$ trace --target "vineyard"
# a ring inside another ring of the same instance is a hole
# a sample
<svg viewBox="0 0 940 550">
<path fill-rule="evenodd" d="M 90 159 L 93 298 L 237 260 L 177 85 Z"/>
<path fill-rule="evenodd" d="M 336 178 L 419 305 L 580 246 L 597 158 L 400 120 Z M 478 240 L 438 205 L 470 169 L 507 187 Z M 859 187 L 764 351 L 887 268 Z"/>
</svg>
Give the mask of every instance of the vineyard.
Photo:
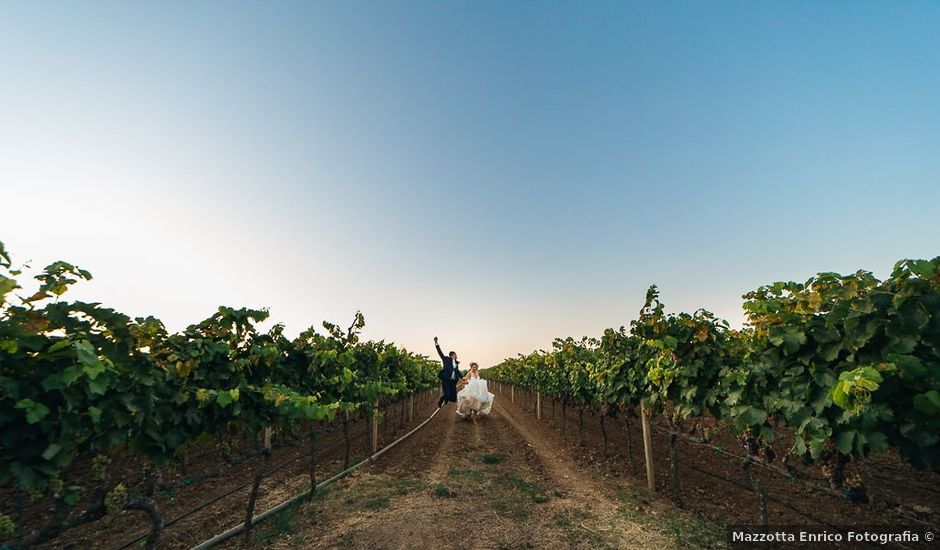
<svg viewBox="0 0 940 550">
<path fill-rule="evenodd" d="M 940 468 L 940 259 L 898 261 L 889 278 L 881 282 L 864 270 L 847 276 L 824 272 L 803 283 L 773 283 L 745 295 L 746 328 L 737 332 L 707 311 L 666 315 L 656 287 L 650 287 L 638 319 L 627 328 L 608 329 L 599 338 L 556 339 L 550 351 L 538 351 L 510 359 L 487 371 L 487 377 L 517 387 L 529 406 L 541 416 L 542 401 L 558 404 L 563 418 L 568 410 L 577 410 L 579 439 L 583 437 L 585 411 L 597 417 L 605 451 L 610 427 L 623 422 L 629 437 L 631 419 L 639 419 L 664 436 L 668 451 L 669 490 L 678 505 L 683 506 L 678 446 L 713 450 L 703 461 L 714 463 L 716 453 L 739 463 L 743 474 L 727 480 L 757 494 L 755 519 L 767 524 L 767 490 L 750 472 L 756 468 L 844 501 L 877 506 L 883 521 L 913 521 L 918 525 L 936 528 L 936 473 Z M 913 496 L 930 505 L 894 502 L 885 496 L 920 475 L 927 479 L 925 492 Z M 798 510 L 797 521 L 821 524 L 831 521 Z M 899 461 L 913 467 L 906 477 L 897 475 Z M 656 487 L 652 466 L 646 473 L 650 487 Z M 878 468 L 894 468 L 895 475 L 887 476 Z M 651 451 L 645 458 L 648 465 L 654 461 Z"/>
<path fill-rule="evenodd" d="M 262 331 L 267 311 L 221 307 L 214 316 L 173 334 L 155 317 L 133 318 L 98 304 L 66 300 L 68 287 L 91 278 L 91 273 L 63 261 L 50 264 L 29 283 L 0 243 L 0 543 L 5 548 L 88 546 L 108 548 L 192 547 L 238 524 L 247 543 L 261 511 L 286 502 L 312 502 L 324 478 L 337 479 L 430 423 L 444 438 L 426 430 L 388 454 L 371 475 L 389 474 L 388 486 L 414 475 L 414 485 L 399 486 L 402 510 L 425 498 L 430 509 L 471 474 L 495 487 L 514 486 L 507 509 L 526 511 L 518 518 L 547 533 L 533 543 L 592 547 L 604 544 L 662 545 L 663 535 L 654 528 L 623 529 L 643 521 L 598 503 L 610 497 L 579 468 L 646 482 L 650 489 L 671 495 L 675 505 L 714 519 L 767 524 L 777 512 L 785 521 L 835 525 L 869 519 L 935 528 L 938 518 L 937 472 L 940 468 L 940 259 L 900 261 L 884 281 L 863 270 L 852 275 L 820 274 L 803 283 L 773 283 L 745 295 L 746 328 L 736 331 L 709 312 L 667 314 L 656 287 L 651 287 L 637 321 L 594 338 L 556 339 L 551 350 L 519 355 L 483 372 L 499 396 L 495 412 L 464 441 L 451 415 L 434 417 L 439 363 L 384 341 L 362 341 L 363 317 L 359 312 L 347 328 L 329 322 L 288 339 L 281 324 Z M 502 546 L 534 544 L 514 526 L 499 534 Z M 735 510 L 717 508 L 732 493 L 754 503 Z M 698 511 L 705 486 L 718 505 Z M 400 544 L 426 544 L 434 534 L 420 533 Z M 606 511 L 595 519 L 574 515 L 587 507 Z M 328 523 L 311 539 L 328 546 Z M 401 516 L 400 530 L 415 529 L 414 517 Z M 325 518 L 343 507 L 339 502 L 316 512 Z M 386 533 L 369 544 L 389 544 L 397 535 Z M 572 451 L 572 462 L 554 456 L 559 448 Z M 578 517 L 577 535 L 560 527 Z M 605 530 L 592 529 L 585 521 L 610 522 Z M 800 500 L 812 502 L 817 511 L 799 508 Z M 708 475 L 730 485 L 709 485 Z"/>
<path fill-rule="evenodd" d="M 21 272 L 0 243 L 0 470 L 0 542 L 17 549 L 69 538 L 86 525 L 123 510 L 135 510 L 151 524 L 145 543 L 154 548 L 167 524 L 158 501 L 201 480 L 213 481 L 249 467 L 248 482 L 234 488 L 249 490 L 237 515 L 252 517 L 262 479 L 285 465 L 305 464 L 312 485 L 327 444 L 341 452 L 341 463 L 348 468 L 358 431 L 372 431 L 372 452 L 378 440 L 378 422 L 387 432 L 386 414 L 397 414 L 399 428 L 414 419 L 417 396 L 419 408 L 432 402 L 427 389 L 437 385 L 437 363 L 384 341 L 362 341 L 359 336 L 365 320 L 359 313 L 347 329 L 325 322 L 322 332 L 310 328 L 291 341 L 279 324 L 264 332 L 256 327 L 268 317 L 267 311 L 221 307 L 214 316 L 171 335 L 155 317 L 132 318 L 95 303 L 72 302 L 62 299 L 71 285 L 92 278 L 89 272 L 65 262 L 55 262 L 36 276 L 37 288 L 19 297 Z M 285 447 L 288 453 L 300 445 L 307 451 L 273 467 L 274 448 Z"/>
</svg>

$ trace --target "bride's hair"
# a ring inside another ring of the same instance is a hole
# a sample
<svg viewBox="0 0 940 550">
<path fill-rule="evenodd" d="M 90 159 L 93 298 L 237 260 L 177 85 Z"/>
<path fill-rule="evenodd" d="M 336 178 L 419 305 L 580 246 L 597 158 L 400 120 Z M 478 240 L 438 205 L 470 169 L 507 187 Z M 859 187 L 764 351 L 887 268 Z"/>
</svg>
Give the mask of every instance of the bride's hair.
<svg viewBox="0 0 940 550">
<path fill-rule="evenodd" d="M 480 366 L 475 362 L 471 362 L 470 365 L 471 368 L 475 366 L 478 367 Z"/>
</svg>

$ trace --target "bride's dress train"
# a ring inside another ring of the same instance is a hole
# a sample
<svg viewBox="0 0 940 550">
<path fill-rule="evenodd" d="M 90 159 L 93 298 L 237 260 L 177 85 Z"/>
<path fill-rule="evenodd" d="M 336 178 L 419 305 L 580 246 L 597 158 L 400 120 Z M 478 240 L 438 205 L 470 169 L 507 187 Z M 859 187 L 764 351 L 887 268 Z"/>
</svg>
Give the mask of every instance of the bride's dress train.
<svg viewBox="0 0 940 550">
<path fill-rule="evenodd" d="M 495 395 L 488 391 L 486 380 L 479 378 L 473 378 L 467 384 L 457 395 L 457 404 L 456 411 L 458 415 L 463 416 L 469 415 L 471 411 L 475 411 L 479 414 L 486 415 L 490 412 Z"/>
</svg>

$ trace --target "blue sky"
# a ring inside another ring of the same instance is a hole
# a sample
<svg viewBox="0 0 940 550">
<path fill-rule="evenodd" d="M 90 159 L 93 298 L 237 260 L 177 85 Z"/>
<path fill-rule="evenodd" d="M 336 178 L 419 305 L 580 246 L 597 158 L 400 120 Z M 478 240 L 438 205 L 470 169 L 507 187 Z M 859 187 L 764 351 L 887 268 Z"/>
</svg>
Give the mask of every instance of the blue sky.
<svg viewBox="0 0 940 550">
<path fill-rule="evenodd" d="M 431 337 L 483 364 L 549 344 L 554 336 L 594 334 L 635 318 L 648 284 L 658 283 L 670 311 L 706 308 L 739 325 L 742 293 L 774 280 L 802 280 L 816 272 L 870 269 L 883 277 L 898 258 L 940 255 L 940 3 L 919 2 L 184 2 L 0 3 L 0 53 L 5 61 L 0 89 L 0 237 L 17 258 L 39 265 L 63 257 L 96 274 L 75 296 L 103 302 L 133 315 L 156 314 L 173 330 L 208 316 L 218 304 L 267 307 L 292 333 L 325 319 L 346 322 L 360 308 L 367 319 L 367 334 L 431 354 Z"/>
</svg>

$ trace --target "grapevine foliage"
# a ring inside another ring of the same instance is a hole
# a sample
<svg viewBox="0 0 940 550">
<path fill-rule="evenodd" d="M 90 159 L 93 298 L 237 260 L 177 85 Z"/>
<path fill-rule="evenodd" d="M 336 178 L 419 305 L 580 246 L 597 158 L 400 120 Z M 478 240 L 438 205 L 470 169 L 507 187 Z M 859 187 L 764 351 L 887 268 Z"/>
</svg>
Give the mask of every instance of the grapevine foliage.
<svg viewBox="0 0 940 550">
<path fill-rule="evenodd" d="M 917 468 L 940 470 L 940 257 L 929 260 L 898 261 L 889 277 L 882 281 L 866 270 L 849 275 L 822 272 L 803 283 L 781 282 L 765 285 L 743 296 L 748 325 L 738 332 L 708 312 L 666 314 L 655 285 L 649 289 L 640 316 L 627 328 L 607 329 L 599 339 L 556 339 L 552 353 L 538 352 L 509 359 L 487 371 L 490 378 L 538 391 L 564 401 L 601 410 L 630 410 L 643 398 L 675 421 L 708 415 L 722 422 L 743 439 L 751 453 L 771 448 L 784 428 L 796 437 L 790 452 L 836 465 L 892 448 Z"/>
<path fill-rule="evenodd" d="M 292 340 L 284 336 L 281 324 L 262 332 L 257 325 L 268 318 L 268 311 L 220 307 L 213 316 L 171 335 L 160 321 L 152 317 L 134 319 L 99 304 L 65 300 L 69 286 L 91 278 L 90 272 L 65 262 L 53 262 L 36 277 L 36 290 L 20 297 L 22 270 L 15 269 L 8 253 L 0 242 L 0 485 L 15 483 L 30 493 L 61 492 L 63 474 L 79 454 L 103 455 L 122 447 L 158 464 L 172 458 L 188 444 L 214 433 L 234 431 L 255 436 L 263 428 L 331 418 L 337 411 L 354 410 L 377 399 L 410 394 L 436 384 L 436 363 L 387 342 L 360 341 L 364 318 L 358 313 L 348 331 L 324 322 L 323 333 L 311 328 Z M 109 502 L 116 507 L 120 495 L 112 490 Z M 5 518 L 0 527 L 9 529 Z"/>
</svg>

